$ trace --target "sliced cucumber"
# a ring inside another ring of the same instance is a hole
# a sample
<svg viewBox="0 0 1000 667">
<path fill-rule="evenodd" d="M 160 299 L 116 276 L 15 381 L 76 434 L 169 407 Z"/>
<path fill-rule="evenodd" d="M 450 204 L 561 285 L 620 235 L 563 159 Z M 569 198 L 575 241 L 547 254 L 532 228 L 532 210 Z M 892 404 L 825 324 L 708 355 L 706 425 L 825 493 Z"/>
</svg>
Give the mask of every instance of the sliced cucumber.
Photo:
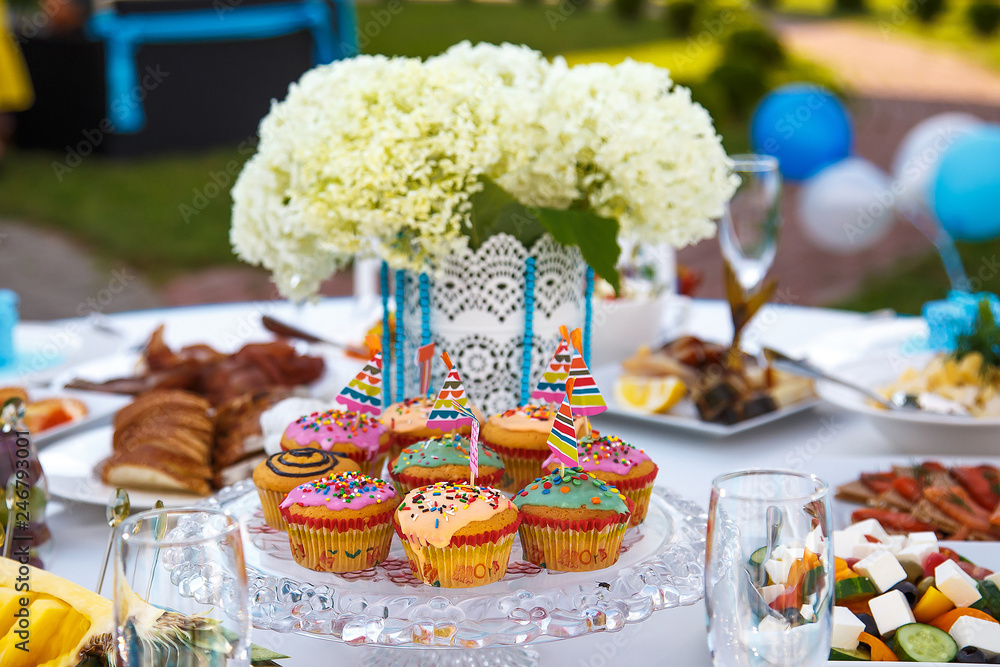
<svg viewBox="0 0 1000 667">
<path fill-rule="evenodd" d="M 757 566 L 762 566 L 765 558 L 767 554 L 767 547 L 765 546 L 754 551 L 751 555 L 749 559 L 749 564 Z"/>
<path fill-rule="evenodd" d="M 830 660 L 835 661 L 870 661 L 871 657 L 870 650 L 860 644 L 858 649 L 854 650 L 831 648 L 830 655 Z"/>
<path fill-rule="evenodd" d="M 917 623 L 900 626 L 896 631 L 893 643 L 893 650 L 901 661 L 947 663 L 955 659 L 959 649 L 954 639 L 946 632 L 932 626 Z"/>
<path fill-rule="evenodd" d="M 845 579 L 835 583 L 835 601 L 842 602 L 857 600 L 876 595 L 878 593 L 877 589 L 871 580 L 865 577 L 854 577 Z"/>
</svg>

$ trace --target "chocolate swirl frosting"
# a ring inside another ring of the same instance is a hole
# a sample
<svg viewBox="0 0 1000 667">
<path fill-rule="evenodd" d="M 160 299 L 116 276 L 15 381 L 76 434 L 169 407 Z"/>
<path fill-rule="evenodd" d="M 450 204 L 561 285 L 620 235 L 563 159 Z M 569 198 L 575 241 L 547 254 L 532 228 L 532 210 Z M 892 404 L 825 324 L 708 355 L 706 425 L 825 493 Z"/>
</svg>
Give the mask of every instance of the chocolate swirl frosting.
<svg viewBox="0 0 1000 667">
<path fill-rule="evenodd" d="M 271 471 L 280 477 L 297 478 L 315 478 L 316 476 L 334 468 L 340 463 L 342 457 L 327 451 L 310 448 L 298 448 L 293 450 L 286 451 L 273 455 L 267 459 L 266 464 Z"/>
</svg>

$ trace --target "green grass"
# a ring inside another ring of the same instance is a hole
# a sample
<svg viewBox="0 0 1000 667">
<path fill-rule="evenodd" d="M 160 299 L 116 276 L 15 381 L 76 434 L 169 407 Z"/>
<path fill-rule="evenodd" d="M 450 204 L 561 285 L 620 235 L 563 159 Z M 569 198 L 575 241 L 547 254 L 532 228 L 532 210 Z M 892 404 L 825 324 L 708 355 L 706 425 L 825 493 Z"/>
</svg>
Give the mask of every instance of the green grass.
<svg viewBox="0 0 1000 667">
<path fill-rule="evenodd" d="M 214 151 L 206 154 L 123 161 L 94 156 L 83 159 L 78 167 L 58 180 L 52 164 L 63 159 L 62 155 L 37 151 L 12 151 L 5 160 L 0 177 L 0 218 L 42 223 L 69 233 L 89 247 L 101 258 L 127 262 L 155 278 L 190 269 L 237 262 L 229 247 L 228 234 L 231 200 L 226 186 L 214 198 L 196 201 L 196 192 L 211 195 L 214 189 L 210 176 L 246 159 L 234 149 Z M 181 205 L 191 206 L 186 220 Z"/>
<path fill-rule="evenodd" d="M 403 3 L 394 17 L 385 22 L 388 4 L 362 5 L 358 6 L 359 42 L 364 52 L 425 57 L 439 53 L 461 40 L 523 43 L 551 56 L 577 50 L 619 47 L 661 39 L 667 33 L 663 22 L 647 19 L 630 22 L 620 20 L 610 12 L 593 9 L 573 10 L 573 5 L 565 1 L 563 5 L 497 4 L 459 2 Z M 377 20 L 381 17 L 387 25 L 383 28 Z"/>
<path fill-rule="evenodd" d="M 854 296 L 832 305 L 844 309 L 868 312 L 883 308 L 891 308 L 900 313 L 919 314 L 921 306 L 928 300 L 944 298 L 948 287 L 948 279 L 937 254 L 930 254 L 902 262 L 890 271 L 867 280 Z M 974 291 L 988 291 L 1000 294 L 1000 240 L 978 244 L 957 244 Z"/>
</svg>

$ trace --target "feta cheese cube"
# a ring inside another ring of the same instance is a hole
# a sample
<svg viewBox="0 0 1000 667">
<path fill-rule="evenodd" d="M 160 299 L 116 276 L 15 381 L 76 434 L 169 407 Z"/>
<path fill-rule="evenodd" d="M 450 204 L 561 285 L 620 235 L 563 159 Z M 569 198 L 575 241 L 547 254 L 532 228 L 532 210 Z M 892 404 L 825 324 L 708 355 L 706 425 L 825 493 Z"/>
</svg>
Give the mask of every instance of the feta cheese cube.
<svg viewBox="0 0 1000 667">
<path fill-rule="evenodd" d="M 909 543 L 896 554 L 898 560 L 902 563 L 907 562 L 911 562 L 922 568 L 924 562 L 931 553 L 935 553 L 939 550 L 936 544 L 918 542 L 914 544 Z"/>
<path fill-rule="evenodd" d="M 863 543 L 868 543 L 864 536 L 858 533 L 845 530 L 839 530 L 833 532 L 833 548 L 835 557 L 843 559 L 854 558 L 854 547 Z"/>
<path fill-rule="evenodd" d="M 817 526 L 807 536 L 804 544 L 804 548 L 817 555 L 824 555 L 825 553 L 827 541 L 822 532 L 821 528 Z"/>
<path fill-rule="evenodd" d="M 846 650 L 856 650 L 858 646 L 860 633 L 865 630 L 865 625 L 850 609 L 834 605 L 833 610 L 831 647 Z"/>
<path fill-rule="evenodd" d="M 862 535 L 869 535 L 877 539 L 882 542 L 888 542 L 888 534 L 876 519 L 867 519 L 847 527 L 844 532 L 851 532 Z"/>
<path fill-rule="evenodd" d="M 888 545 L 878 542 L 873 542 L 863 541 L 854 547 L 853 557 L 859 560 L 862 560 L 874 554 L 881 553 L 891 553 L 889 549 Z"/>
<path fill-rule="evenodd" d="M 769 615 L 762 618 L 757 628 L 758 632 L 782 632 L 788 630 L 790 626 L 789 622 L 782 618 Z"/>
<path fill-rule="evenodd" d="M 777 560 L 772 558 L 764 563 L 765 570 L 773 583 L 778 584 L 784 584 L 787 580 L 792 561 Z"/>
<path fill-rule="evenodd" d="M 956 620 L 949 631 L 949 633 L 960 647 L 971 646 L 981 649 L 988 659 L 1000 653 L 1000 624 L 969 616 L 964 616 Z"/>
<path fill-rule="evenodd" d="M 782 561 L 787 562 L 790 564 L 795 561 L 804 559 L 804 548 L 798 547 L 786 547 L 780 557 Z"/>
<path fill-rule="evenodd" d="M 802 618 L 808 621 L 813 621 L 815 617 L 814 609 L 811 604 L 803 604 L 800 610 L 800 614 Z"/>
<path fill-rule="evenodd" d="M 870 579 L 880 593 L 884 593 L 898 583 L 906 579 L 906 572 L 894 555 L 887 551 L 882 551 L 869 556 L 855 564 L 853 570 L 857 573 Z"/>
<path fill-rule="evenodd" d="M 972 577 L 962 570 L 958 564 L 951 560 L 947 560 L 938 565 L 935 569 L 935 586 L 958 607 L 968 607 L 981 598 L 976 582 Z"/>
<path fill-rule="evenodd" d="M 1000 572 L 997 572 L 988 576 L 983 580 L 990 581 L 1000 589 Z"/>
<path fill-rule="evenodd" d="M 785 587 L 780 584 L 766 585 L 760 589 L 761 596 L 765 603 L 769 605 L 782 594 L 785 592 Z"/>
<path fill-rule="evenodd" d="M 880 634 L 885 635 L 904 625 L 916 622 L 911 609 L 904 594 L 898 590 L 894 590 L 869 600 L 869 607 Z"/>
<path fill-rule="evenodd" d="M 918 544 L 933 544 L 937 549 L 938 541 L 936 533 L 932 531 L 921 531 L 910 533 L 907 538 L 907 546 Z"/>
<path fill-rule="evenodd" d="M 890 535 L 886 544 L 889 551 L 895 554 L 905 547 L 907 539 L 906 535 Z"/>
</svg>

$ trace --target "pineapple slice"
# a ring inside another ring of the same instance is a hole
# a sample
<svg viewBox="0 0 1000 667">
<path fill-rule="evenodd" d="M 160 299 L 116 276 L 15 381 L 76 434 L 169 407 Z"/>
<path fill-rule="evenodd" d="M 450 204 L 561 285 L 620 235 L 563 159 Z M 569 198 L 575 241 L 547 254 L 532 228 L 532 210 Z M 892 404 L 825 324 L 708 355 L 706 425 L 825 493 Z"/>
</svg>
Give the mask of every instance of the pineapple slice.
<svg viewBox="0 0 1000 667">
<path fill-rule="evenodd" d="M 0 663 L 6 667 L 34 667 L 50 660 L 55 654 L 52 643 L 53 637 L 59 633 L 64 621 L 70 613 L 75 614 L 68 605 L 51 598 L 44 597 L 34 600 L 28 608 L 28 626 L 24 631 L 27 636 L 17 634 L 20 629 L 20 623 L 14 625 L 19 629 L 10 631 L 0 640 Z M 23 650 L 20 646 L 27 646 L 28 650 Z"/>
</svg>

